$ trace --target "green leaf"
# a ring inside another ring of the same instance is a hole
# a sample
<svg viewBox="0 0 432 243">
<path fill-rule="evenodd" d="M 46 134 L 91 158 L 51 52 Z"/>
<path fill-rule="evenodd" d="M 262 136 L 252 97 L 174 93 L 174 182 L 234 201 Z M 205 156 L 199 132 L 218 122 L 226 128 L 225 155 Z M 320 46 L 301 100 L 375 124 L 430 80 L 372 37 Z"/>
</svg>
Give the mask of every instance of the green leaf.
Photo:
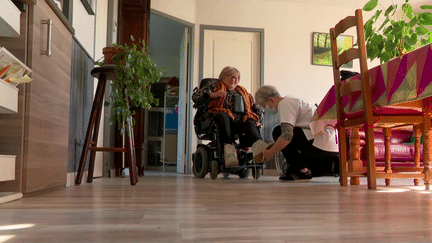
<svg viewBox="0 0 432 243">
<path fill-rule="evenodd" d="M 393 57 L 391 53 L 384 52 L 383 54 L 382 52 L 381 59 L 381 63 L 387 62 Z"/>
<path fill-rule="evenodd" d="M 420 13 L 419 15 L 420 21 L 419 19 L 419 23 L 423 25 L 430 26 L 432 25 L 432 13 Z"/>
<path fill-rule="evenodd" d="M 364 11 L 370 11 L 374 9 L 378 4 L 378 0 L 371 0 L 365 4 L 363 8 Z"/>
<path fill-rule="evenodd" d="M 415 32 L 419 35 L 425 35 L 429 33 L 430 33 L 429 29 L 423 26 L 417 26 L 415 30 Z"/>
<path fill-rule="evenodd" d="M 414 18 L 409 22 L 409 27 L 413 28 L 413 27 L 417 26 L 419 21 L 419 17 L 418 16 Z"/>
<path fill-rule="evenodd" d="M 373 16 L 370 18 L 374 21 L 376 21 L 380 16 L 382 12 L 382 10 L 377 10 Z"/>
<path fill-rule="evenodd" d="M 400 22 L 395 22 L 393 25 L 393 29 L 392 27 L 391 32 L 395 34 L 396 35 L 397 33 L 401 33 L 403 28 L 403 24 Z"/>
<path fill-rule="evenodd" d="M 385 42 L 385 51 L 388 53 L 392 53 L 396 48 L 398 43 L 391 41 L 393 40 L 389 40 Z"/>
<path fill-rule="evenodd" d="M 379 31 L 385 27 L 390 21 L 390 18 L 387 16 L 385 21 L 383 23 L 378 30 Z"/>
<path fill-rule="evenodd" d="M 395 6 L 394 5 L 390 5 L 385 12 L 385 14 L 383 15 L 388 16 L 395 8 Z"/>
<path fill-rule="evenodd" d="M 403 55 L 404 54 L 414 49 L 414 47 L 413 47 L 415 44 L 416 43 L 412 44 L 413 43 L 409 41 L 405 41 L 403 44 L 403 49 L 401 54 Z"/>
<path fill-rule="evenodd" d="M 408 46 L 412 46 L 416 44 L 418 39 L 418 38 L 417 34 L 413 33 L 415 34 L 411 35 L 411 37 L 406 37 L 404 38 L 405 44 L 410 45 Z M 410 47 L 409 47 L 405 49 L 410 49 Z"/>
<path fill-rule="evenodd" d="M 402 9 L 403 11 L 409 19 L 412 19 L 413 17 L 413 11 L 414 13 L 412 5 L 408 3 L 406 3 L 402 5 Z"/>
<path fill-rule="evenodd" d="M 419 7 L 423 10 L 431 10 L 432 9 L 432 5 L 423 5 Z"/>
</svg>

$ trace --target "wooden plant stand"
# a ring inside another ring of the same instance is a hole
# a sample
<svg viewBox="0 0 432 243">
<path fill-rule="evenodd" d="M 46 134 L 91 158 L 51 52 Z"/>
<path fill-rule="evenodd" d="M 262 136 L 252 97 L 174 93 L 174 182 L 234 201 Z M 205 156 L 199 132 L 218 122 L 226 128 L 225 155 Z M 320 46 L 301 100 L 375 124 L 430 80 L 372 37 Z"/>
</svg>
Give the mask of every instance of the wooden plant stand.
<svg viewBox="0 0 432 243">
<path fill-rule="evenodd" d="M 76 179 L 75 180 L 75 184 L 81 184 L 83 174 L 89 150 L 91 150 L 87 182 L 90 183 L 93 181 L 93 177 L 95 161 L 95 156 L 97 151 L 108 152 L 121 152 L 125 153 L 126 160 L 128 164 L 130 173 L 130 181 L 131 185 L 135 185 L 138 180 L 138 176 L 136 164 L 136 159 L 134 145 L 134 140 L 133 127 L 130 125 L 126 126 L 126 138 L 124 147 L 119 148 L 105 147 L 96 147 L 97 143 L 100 121 L 103 104 L 103 99 L 107 80 L 112 80 L 115 78 L 114 73 L 114 65 L 108 65 L 94 68 L 91 72 L 92 77 L 98 78 L 98 84 L 94 100 L 92 107 L 91 114 L 85 138 L 83 150 L 81 154 L 81 157 Z"/>
</svg>

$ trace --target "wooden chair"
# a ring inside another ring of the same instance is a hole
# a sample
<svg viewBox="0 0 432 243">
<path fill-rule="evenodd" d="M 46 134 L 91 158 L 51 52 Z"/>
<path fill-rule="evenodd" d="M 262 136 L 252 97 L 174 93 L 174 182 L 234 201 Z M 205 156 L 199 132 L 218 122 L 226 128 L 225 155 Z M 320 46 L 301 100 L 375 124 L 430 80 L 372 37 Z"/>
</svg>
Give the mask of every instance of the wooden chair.
<svg viewBox="0 0 432 243">
<path fill-rule="evenodd" d="M 368 189 L 376 189 L 376 178 L 385 178 L 388 185 L 391 178 L 420 178 L 425 179 L 425 176 L 418 164 L 413 168 L 393 170 L 391 166 L 391 160 L 389 150 L 390 142 L 386 143 L 386 165 L 384 170 L 377 171 L 376 167 L 374 143 L 374 129 L 384 129 L 384 133 L 389 140 L 392 128 L 406 126 L 415 126 L 423 132 L 430 130 L 430 117 L 424 112 L 414 109 L 398 107 L 374 107 L 372 104 L 370 78 L 367 63 L 363 22 L 362 9 L 357 9 L 354 16 L 349 16 L 339 22 L 335 27 L 330 29 L 330 38 L 332 50 L 332 61 L 335 87 L 340 156 L 340 184 L 345 187 L 348 182 L 348 177 L 351 177 L 352 184 L 356 184 L 355 180 L 360 176 L 367 176 L 368 184 Z M 356 59 L 359 59 L 361 80 L 358 82 L 342 82 L 340 75 L 340 67 L 344 64 Z M 340 54 L 338 53 L 336 38 L 341 34 L 352 27 L 356 27 L 357 37 L 357 45 Z M 362 93 L 363 105 L 363 110 L 354 113 L 350 113 L 344 110 L 343 96 L 348 96 L 359 91 Z M 366 171 L 363 167 L 363 163 L 360 158 L 358 135 L 359 128 L 364 128 L 366 134 L 365 141 L 366 159 L 367 164 Z M 350 147 L 350 161 L 347 161 L 347 147 L 346 140 L 347 136 L 346 129 L 352 129 L 352 135 Z M 429 187 L 428 180 L 424 180 L 427 188 Z M 416 146 L 418 151 L 419 146 Z"/>
</svg>

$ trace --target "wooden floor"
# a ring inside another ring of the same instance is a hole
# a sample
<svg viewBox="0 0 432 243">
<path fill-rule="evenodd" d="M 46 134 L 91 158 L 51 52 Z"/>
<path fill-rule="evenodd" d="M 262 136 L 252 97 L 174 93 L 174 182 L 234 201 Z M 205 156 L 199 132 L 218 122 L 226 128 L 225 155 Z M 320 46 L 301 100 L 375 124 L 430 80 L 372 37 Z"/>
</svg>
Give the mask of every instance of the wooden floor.
<svg viewBox="0 0 432 243">
<path fill-rule="evenodd" d="M 251 178 L 240 179 L 232 174 L 229 179 L 218 178 L 212 181 L 209 177 L 200 180 L 190 175 L 153 173 L 148 172 L 145 177 L 140 177 L 137 185 L 131 186 L 128 178 L 111 178 L 95 179 L 91 185 L 85 182 L 80 185 L 28 197 L 12 202 L 0 205 L 0 242 L 180 242 L 371 242 L 432 242 L 432 205 L 431 194 L 421 186 L 416 187 L 399 185 L 388 188 L 382 186 L 375 190 L 368 190 L 364 179 L 361 186 L 339 187 L 337 178 L 329 177 L 315 178 L 309 182 L 299 183 L 279 182 L 277 177 L 265 176 L 257 180 Z M 405 184 L 410 185 L 411 181 L 404 180 Z"/>
</svg>

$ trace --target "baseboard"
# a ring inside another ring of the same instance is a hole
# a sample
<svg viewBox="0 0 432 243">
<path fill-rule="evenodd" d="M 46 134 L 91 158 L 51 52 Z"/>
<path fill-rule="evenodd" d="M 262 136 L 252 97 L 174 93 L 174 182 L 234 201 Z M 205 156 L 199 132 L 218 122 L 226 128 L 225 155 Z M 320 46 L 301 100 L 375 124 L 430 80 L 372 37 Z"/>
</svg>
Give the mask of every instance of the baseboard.
<svg viewBox="0 0 432 243">
<path fill-rule="evenodd" d="M 74 186 L 75 184 L 76 172 L 68 172 L 67 175 L 67 180 L 66 187 L 70 186 Z M 86 170 L 83 174 L 82 180 L 87 180 L 88 173 Z"/>
<path fill-rule="evenodd" d="M 23 194 L 19 192 L 1 192 L 0 195 L 0 204 L 2 204 L 17 200 L 22 198 L 23 196 Z"/>
<path fill-rule="evenodd" d="M 276 170 L 278 169 L 264 169 L 263 171 L 263 175 L 270 176 L 277 176 L 279 177 L 280 175 L 278 171 Z"/>
<path fill-rule="evenodd" d="M 115 172 L 116 174 L 116 169 L 110 169 L 109 172 L 109 177 L 112 178 L 116 177 Z"/>
</svg>

